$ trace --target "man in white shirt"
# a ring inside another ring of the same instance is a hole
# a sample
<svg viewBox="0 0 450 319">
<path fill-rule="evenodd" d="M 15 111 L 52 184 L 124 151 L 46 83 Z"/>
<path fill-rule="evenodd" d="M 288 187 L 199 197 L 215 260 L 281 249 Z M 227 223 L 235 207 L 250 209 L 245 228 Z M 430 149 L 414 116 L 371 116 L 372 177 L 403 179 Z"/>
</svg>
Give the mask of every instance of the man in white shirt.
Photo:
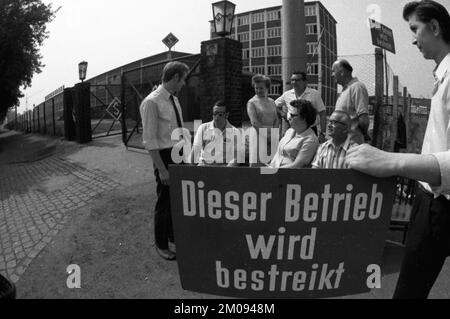
<svg viewBox="0 0 450 319">
<path fill-rule="evenodd" d="M 174 245 L 174 239 L 170 203 L 169 177 L 168 166 L 174 163 L 172 157 L 172 149 L 179 141 L 172 140 L 172 131 L 183 128 L 183 120 L 181 107 L 177 97 L 175 96 L 181 89 L 185 85 L 185 81 L 189 71 L 188 65 L 178 62 L 171 62 L 166 65 L 163 71 L 162 80 L 162 84 L 158 88 L 145 98 L 140 107 L 143 129 L 143 144 L 146 150 L 148 150 L 153 161 L 154 168 L 157 185 L 157 194 L 158 198 L 156 202 L 154 224 L 156 249 L 159 255 L 167 260 L 175 260 L 176 256 L 175 252 L 169 248 L 169 244 Z"/>
<path fill-rule="evenodd" d="M 313 106 L 316 110 L 320 118 L 320 134 L 317 128 L 317 121 L 312 127 L 313 130 L 318 136 L 321 143 L 325 142 L 325 136 L 327 124 L 326 108 L 319 92 L 318 91 L 307 87 L 307 76 L 305 72 L 294 72 L 291 78 L 291 82 L 294 88 L 286 92 L 279 98 L 275 102 L 279 116 L 282 118 L 282 131 L 281 136 L 282 138 L 289 128 L 289 123 L 287 120 L 287 115 L 288 111 L 291 107 L 291 102 L 297 100 L 306 100 L 312 103 Z"/>
<path fill-rule="evenodd" d="M 405 6 L 403 15 L 414 35 L 414 40 L 413 44 L 417 46 L 426 60 L 435 60 L 437 67 L 434 73 L 436 81 L 432 101 L 430 116 L 425 136 L 421 155 L 409 154 L 387 153 L 367 145 L 361 145 L 350 151 L 347 160 L 350 168 L 378 177 L 400 176 L 420 181 L 419 187 L 412 212 L 411 224 L 406 246 L 406 251 L 395 293 L 394 298 L 406 298 L 417 299 L 427 298 L 441 270 L 446 258 L 450 255 L 450 100 L 450 16 L 446 8 L 434 1 L 411 2 Z"/>
<path fill-rule="evenodd" d="M 218 166 L 230 164 L 237 164 L 239 159 L 239 155 L 242 151 L 240 136 L 241 136 L 240 131 L 229 123 L 228 118 L 229 114 L 226 105 L 222 100 L 215 103 L 213 110 L 213 121 L 201 125 L 198 129 L 195 136 L 192 151 L 190 156 L 191 160 L 191 163 L 199 164 L 199 166 L 211 165 L 212 166 Z"/>
</svg>

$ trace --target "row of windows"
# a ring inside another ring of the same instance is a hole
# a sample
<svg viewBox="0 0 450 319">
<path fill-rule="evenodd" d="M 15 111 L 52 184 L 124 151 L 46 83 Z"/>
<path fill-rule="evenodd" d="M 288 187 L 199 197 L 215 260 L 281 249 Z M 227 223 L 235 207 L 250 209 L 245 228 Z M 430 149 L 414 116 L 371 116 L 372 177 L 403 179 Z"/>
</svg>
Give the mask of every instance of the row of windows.
<svg viewBox="0 0 450 319">
<path fill-rule="evenodd" d="M 264 36 L 265 33 L 264 30 L 258 30 L 256 31 L 252 31 L 252 40 L 258 40 L 266 38 Z"/>
<path fill-rule="evenodd" d="M 270 57 L 277 56 L 281 56 L 281 46 L 279 45 L 277 46 L 270 46 L 267 48 L 268 52 L 267 56 Z"/>
<path fill-rule="evenodd" d="M 306 34 L 309 35 L 316 35 L 318 32 L 317 24 L 307 24 L 306 27 Z"/>
<path fill-rule="evenodd" d="M 319 64 L 317 63 L 308 63 L 307 66 L 307 74 L 310 75 L 318 75 L 319 73 Z"/>
<path fill-rule="evenodd" d="M 268 65 L 268 75 L 271 76 L 281 76 L 282 74 L 282 66 L 280 65 Z"/>
<path fill-rule="evenodd" d="M 279 27 L 277 28 L 273 28 L 267 29 L 267 38 L 277 38 L 281 37 L 281 28 Z M 252 31 L 252 40 L 258 40 L 265 39 L 265 31 L 263 30 L 255 30 L 257 31 Z M 238 33 L 237 40 L 241 42 L 246 42 L 250 41 L 250 33 L 248 32 L 241 32 L 243 33 Z M 235 38 L 234 34 L 230 37 L 235 40 Z"/>
<path fill-rule="evenodd" d="M 265 48 L 263 47 L 258 47 L 260 48 L 256 48 L 252 49 L 252 57 L 255 58 L 265 57 Z"/>
<path fill-rule="evenodd" d="M 276 10 L 274 11 L 254 13 L 251 16 L 251 22 L 254 23 L 258 23 L 268 21 L 274 21 L 281 20 L 281 12 L 280 10 Z M 250 21 L 250 17 L 249 15 L 245 15 L 237 18 L 237 25 L 239 26 L 248 25 Z M 305 16 L 316 16 L 317 14 L 316 8 L 315 5 L 313 6 L 305 6 Z"/>
<path fill-rule="evenodd" d="M 257 47 L 259 48 L 255 48 L 251 49 L 251 56 L 250 53 L 250 49 L 243 49 L 242 52 L 242 58 L 245 60 L 251 58 L 249 57 L 256 58 L 265 57 L 266 55 L 266 51 L 264 47 Z M 278 46 L 268 46 L 267 49 L 267 57 L 274 57 L 281 56 L 282 50 L 281 45 L 276 45 Z M 318 54 L 317 49 L 317 44 L 313 43 L 308 43 L 307 46 L 307 53 L 310 55 L 316 55 Z"/>
</svg>

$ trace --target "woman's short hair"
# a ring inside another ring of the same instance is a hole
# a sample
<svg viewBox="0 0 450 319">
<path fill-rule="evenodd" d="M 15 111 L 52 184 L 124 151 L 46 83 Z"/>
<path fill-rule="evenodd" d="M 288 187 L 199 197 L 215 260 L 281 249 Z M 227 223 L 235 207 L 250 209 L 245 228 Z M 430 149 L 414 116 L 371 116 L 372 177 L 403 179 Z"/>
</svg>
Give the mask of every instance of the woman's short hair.
<svg viewBox="0 0 450 319">
<path fill-rule="evenodd" d="M 270 89 L 271 83 L 271 79 L 264 75 L 258 74 L 254 76 L 253 76 L 252 80 L 252 84 L 253 88 L 256 84 L 260 83 L 264 83 L 265 84 L 267 89 Z"/>
<path fill-rule="evenodd" d="M 318 114 L 316 109 L 314 107 L 310 101 L 304 100 L 294 100 L 296 101 L 292 101 L 290 105 L 298 110 L 298 112 L 299 116 L 303 118 L 308 126 L 309 127 L 310 127 L 316 123 L 317 114 Z"/>
<path fill-rule="evenodd" d="M 189 72 L 189 67 L 185 64 L 180 62 L 174 61 L 176 62 L 171 62 L 165 65 L 164 70 L 163 68 L 162 81 L 164 83 L 166 83 L 170 81 L 174 78 L 174 76 L 178 74 L 180 78 Z"/>
<path fill-rule="evenodd" d="M 436 19 L 440 26 L 442 32 L 441 33 L 443 38 L 446 43 L 450 43 L 450 17 L 449 13 L 444 6 L 439 3 L 435 1 L 429 0 L 424 0 L 420 1 L 414 1 L 409 3 L 405 5 L 403 12 L 403 17 L 407 22 L 413 13 L 417 16 L 418 20 L 424 23 L 429 23 L 432 19 Z"/>
</svg>

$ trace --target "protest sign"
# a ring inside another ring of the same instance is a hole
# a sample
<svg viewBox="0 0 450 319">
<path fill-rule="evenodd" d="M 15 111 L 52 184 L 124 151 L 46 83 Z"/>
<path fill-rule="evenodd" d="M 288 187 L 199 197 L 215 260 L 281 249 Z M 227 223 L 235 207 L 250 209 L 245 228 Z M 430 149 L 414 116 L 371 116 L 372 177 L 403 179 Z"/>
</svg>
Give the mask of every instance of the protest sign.
<svg viewBox="0 0 450 319">
<path fill-rule="evenodd" d="M 185 290 L 224 296 L 243 298 L 322 298 L 362 293 L 370 290 L 372 281 L 381 275 L 379 270 L 393 206 L 395 179 L 377 179 L 349 170 L 279 170 L 277 174 L 261 175 L 259 169 L 243 168 L 170 166 L 170 182 L 172 213 L 177 251 L 177 257 L 182 285 Z"/>
</svg>

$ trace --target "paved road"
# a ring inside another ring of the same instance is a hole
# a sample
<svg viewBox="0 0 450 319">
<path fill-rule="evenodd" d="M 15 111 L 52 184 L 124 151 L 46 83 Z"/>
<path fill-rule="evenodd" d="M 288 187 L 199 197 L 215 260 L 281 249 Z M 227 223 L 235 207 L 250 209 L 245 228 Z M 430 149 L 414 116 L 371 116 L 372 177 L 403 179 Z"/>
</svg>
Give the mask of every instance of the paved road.
<svg viewBox="0 0 450 319">
<path fill-rule="evenodd" d="M 72 213 L 91 202 L 97 196 L 118 187 L 117 183 L 101 172 L 96 170 L 89 170 L 60 158 L 56 154 L 35 162 L 27 162 L 19 164 L 0 164 L 0 251 L 0 273 L 16 283 L 24 273 L 29 265 L 52 240 L 69 220 Z"/>
</svg>

